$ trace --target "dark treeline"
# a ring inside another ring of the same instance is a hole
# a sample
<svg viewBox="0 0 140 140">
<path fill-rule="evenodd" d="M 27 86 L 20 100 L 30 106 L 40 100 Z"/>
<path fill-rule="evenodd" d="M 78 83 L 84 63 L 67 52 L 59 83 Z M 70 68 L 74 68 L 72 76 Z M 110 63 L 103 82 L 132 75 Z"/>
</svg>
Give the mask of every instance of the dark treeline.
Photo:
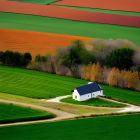
<svg viewBox="0 0 140 140">
<path fill-rule="evenodd" d="M 21 67 L 25 67 L 29 64 L 32 59 L 32 58 L 31 54 L 27 52 L 23 54 L 22 54 L 18 52 L 14 52 L 7 50 L 4 52 L 1 51 L 0 54 L 0 63 L 1 61 L 3 65 L 14 66 Z"/>
</svg>

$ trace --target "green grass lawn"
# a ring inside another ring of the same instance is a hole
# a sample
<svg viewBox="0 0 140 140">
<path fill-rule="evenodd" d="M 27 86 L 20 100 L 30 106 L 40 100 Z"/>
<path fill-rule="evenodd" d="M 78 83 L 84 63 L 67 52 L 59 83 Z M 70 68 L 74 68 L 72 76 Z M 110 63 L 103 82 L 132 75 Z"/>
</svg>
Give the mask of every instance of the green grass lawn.
<svg viewBox="0 0 140 140">
<path fill-rule="evenodd" d="M 140 105 L 140 92 L 136 91 L 127 90 L 114 87 L 103 85 L 99 85 L 101 86 L 103 90 L 103 94 L 107 96 L 109 96 L 113 98 L 119 99 L 125 101 L 132 102 L 130 103 L 135 103 Z"/>
<path fill-rule="evenodd" d="M 36 120 L 39 119 L 45 119 L 54 117 L 55 116 L 51 113 L 50 113 L 43 111 L 29 108 L 15 105 L 11 104 L 0 103 L 0 124 L 3 123 L 8 123 L 22 121 Z"/>
<path fill-rule="evenodd" d="M 139 42 L 140 36 L 140 28 L 124 26 L 114 25 L 105 24 L 93 23 L 86 22 L 76 21 L 61 19 L 46 17 L 37 16 L 20 14 L 8 13 L 6 13 L 0 12 L 0 28 L 11 29 L 21 30 L 32 31 L 42 32 L 51 33 L 61 34 L 70 35 L 87 37 L 98 38 L 111 39 L 109 38 L 116 39 L 120 38 L 125 39 L 127 39 L 131 41 L 139 47 L 140 47 L 140 40 Z"/>
<path fill-rule="evenodd" d="M 122 15 L 138 16 L 140 16 L 140 12 L 135 12 L 121 11 L 110 10 L 100 9 L 90 8 L 78 7 L 66 6 L 52 5 L 53 6 L 61 7 L 66 8 L 79 10 L 84 11 L 96 12 L 103 13 L 115 14 Z"/>
<path fill-rule="evenodd" d="M 103 140 L 139 140 L 140 136 L 140 114 L 135 115 L 117 116 L 107 117 L 91 118 L 87 119 L 71 120 L 67 121 L 63 121 L 46 123 L 42 123 L 26 125 L 19 125 L 15 126 L 1 127 L 0 130 L 0 139 L 3 140 L 73 140 L 96 140 L 94 139 Z"/>
<path fill-rule="evenodd" d="M 65 77 L 57 75 L 50 74 L 36 71 L 22 69 L 9 67 L 0 66 L 0 84 L 0 92 L 5 93 L 17 95 L 34 98 L 40 98 L 44 99 L 57 97 L 60 96 L 67 95 L 71 94 L 71 89 L 72 91 L 75 87 L 87 84 L 87 81 L 73 78 Z"/>
<path fill-rule="evenodd" d="M 70 98 L 65 98 L 61 100 L 63 102 L 75 104 L 82 105 L 96 106 L 101 107 L 125 107 L 128 105 L 113 102 L 111 102 L 97 98 L 93 98 L 85 101 L 77 101 L 73 99 L 71 98 L 73 97 L 68 97 Z"/>
<path fill-rule="evenodd" d="M 0 66 L 0 91 L 1 93 L 5 93 L 27 97 L 34 98 L 43 98 L 45 99 L 52 98 L 65 95 L 72 95 L 71 90 L 77 87 L 88 83 L 88 81 L 84 80 L 67 77 L 46 73 L 30 70 L 23 69 L 10 67 L 2 66 Z M 119 99 L 133 103 L 139 104 L 140 106 L 140 92 L 122 89 L 104 85 L 99 85 L 102 87 L 104 95 Z"/>
<path fill-rule="evenodd" d="M 13 1 L 25 2 L 32 3 L 41 4 L 46 5 L 60 0 L 10 0 Z"/>
</svg>

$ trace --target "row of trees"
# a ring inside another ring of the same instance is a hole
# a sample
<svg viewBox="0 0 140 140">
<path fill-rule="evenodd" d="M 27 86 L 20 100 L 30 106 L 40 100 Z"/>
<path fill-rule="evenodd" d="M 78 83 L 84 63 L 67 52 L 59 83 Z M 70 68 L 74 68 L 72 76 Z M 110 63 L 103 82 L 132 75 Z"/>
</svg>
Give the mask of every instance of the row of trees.
<svg viewBox="0 0 140 140">
<path fill-rule="evenodd" d="M 48 53 L 44 57 L 39 54 L 36 56 L 34 61 L 31 61 L 32 57 L 31 57 L 30 53 L 20 54 L 22 53 L 14 52 L 10 51 L 0 52 L 0 60 L 3 64 L 15 66 L 25 67 L 27 64 L 27 68 L 40 71 L 66 76 L 77 78 L 80 78 L 106 84 L 123 88 L 130 88 L 134 89 L 139 90 L 138 87 L 140 87 L 140 82 L 138 74 L 138 70 L 140 73 L 140 49 L 130 42 L 126 40 L 122 40 L 120 39 L 115 41 L 113 40 L 94 39 L 94 41 L 89 42 L 94 46 L 87 46 L 80 40 L 73 40 L 69 46 L 65 48 L 59 46 L 56 50 L 56 55 L 54 56 Z M 100 53 L 100 58 L 96 55 Z"/>
<path fill-rule="evenodd" d="M 130 41 L 129 41 L 125 39 L 119 39 L 115 40 L 111 39 L 108 40 L 104 39 L 94 39 L 89 41 L 90 45 L 91 43 L 91 49 L 89 50 L 93 51 L 94 55 L 96 58 L 97 62 L 99 62 L 101 66 L 104 66 L 105 64 L 112 67 L 119 67 L 117 68 L 121 69 L 125 68 L 131 70 L 136 70 L 138 66 L 139 64 L 140 66 L 140 48 L 138 47 Z M 112 65 L 112 66 L 107 64 L 107 62 L 106 62 L 111 52 L 112 52 L 112 55 L 110 57 L 114 56 L 113 57 L 112 62 L 113 63 L 115 62 L 116 65 Z M 123 60 L 123 59 L 126 61 L 122 61 L 123 63 L 119 65 L 123 65 L 120 67 L 121 66 L 117 66 L 119 60 Z M 122 66 L 125 66 L 125 62 L 126 62 L 128 61 L 131 63 L 126 65 L 129 65 L 125 67 Z M 129 48 L 128 51 L 121 48 Z M 90 46 L 85 47 L 88 49 L 89 47 Z"/>
<path fill-rule="evenodd" d="M 32 59 L 32 58 L 31 54 L 27 52 L 23 54 L 22 54 L 18 52 L 14 52 L 7 50 L 4 52 L 1 51 L 0 54 L 0 62 L 4 63 L 3 64 L 3 65 L 16 66 L 21 67 L 25 67 L 29 64 Z"/>
<path fill-rule="evenodd" d="M 130 42 L 126 40 L 122 40 L 120 39 L 116 41 L 112 40 L 106 41 L 107 40 L 98 39 L 94 39 L 93 45 L 91 49 L 87 49 L 87 46 L 80 40 L 73 40 L 69 46 L 65 48 L 59 47 L 56 50 L 56 54 L 57 55 L 53 56 L 50 54 L 45 55 L 47 56 L 43 56 L 37 55 L 34 62 L 33 60 L 28 66 L 28 68 L 55 74 L 77 78 L 80 78 L 106 84 L 123 88 L 129 88 L 136 89 L 138 90 L 136 85 L 137 85 L 139 80 L 138 71 L 134 70 L 131 70 L 132 67 L 137 66 L 139 71 L 139 65 L 135 65 L 136 63 L 139 64 L 138 61 L 134 61 L 134 57 L 138 56 L 138 54 L 139 48 Z M 104 59 L 104 66 L 101 60 L 98 63 L 99 57 L 95 57 L 97 53 L 99 51 L 106 54 L 106 59 Z M 113 43 L 115 44 L 111 49 L 111 46 Z M 109 46 L 109 42 L 111 42 L 110 44 Z M 118 48 L 117 44 L 119 44 Z"/>
<path fill-rule="evenodd" d="M 107 84 L 111 86 L 114 86 L 122 88 L 129 88 L 133 89 L 140 90 L 140 86 L 137 85 L 140 85 L 140 78 L 138 74 L 138 71 L 121 70 L 118 70 L 120 69 L 113 67 L 115 68 L 107 68 L 106 66 L 102 67 L 100 66 L 99 62 L 96 64 L 90 64 L 86 66 L 82 66 L 82 70 L 81 77 L 83 79 L 89 80 L 95 82 L 93 81 L 100 83 Z"/>
</svg>

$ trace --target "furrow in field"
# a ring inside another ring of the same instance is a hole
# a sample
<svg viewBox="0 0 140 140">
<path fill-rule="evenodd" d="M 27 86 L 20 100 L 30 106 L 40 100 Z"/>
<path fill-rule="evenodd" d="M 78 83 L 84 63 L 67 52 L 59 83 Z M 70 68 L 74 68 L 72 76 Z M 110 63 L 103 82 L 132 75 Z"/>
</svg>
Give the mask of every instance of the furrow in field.
<svg viewBox="0 0 140 140">
<path fill-rule="evenodd" d="M 93 12 L 85 11 L 81 11 L 73 9 L 67 9 L 67 8 L 51 6 L 47 5 L 43 5 L 27 3 L 16 2 L 14 1 L 1 0 L 0 9 L 0 11 L 5 12 L 19 13 L 26 14 L 43 16 L 59 18 L 73 20 L 90 22 L 101 23 L 109 24 L 120 25 L 136 27 L 140 27 L 140 17 L 123 15 L 118 15 L 103 13 Z"/>
<path fill-rule="evenodd" d="M 111 0 L 63 0 L 61 1 L 60 1 L 52 3 L 52 4 L 57 5 L 73 6 L 78 7 L 83 7 L 94 8 L 103 9 L 112 10 L 125 11 L 129 11 L 140 12 L 140 1 L 138 0 L 122 0 L 124 1 L 120 0 L 113 1 Z"/>
</svg>

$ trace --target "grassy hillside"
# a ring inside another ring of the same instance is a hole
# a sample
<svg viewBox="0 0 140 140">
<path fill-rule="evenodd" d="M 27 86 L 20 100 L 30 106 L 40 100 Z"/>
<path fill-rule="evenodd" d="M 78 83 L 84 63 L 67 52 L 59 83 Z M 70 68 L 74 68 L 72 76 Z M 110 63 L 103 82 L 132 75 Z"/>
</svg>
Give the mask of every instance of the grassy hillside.
<svg viewBox="0 0 140 140">
<path fill-rule="evenodd" d="M 17 68 L 7 67 L 0 66 L 0 72 L 1 76 L 0 83 L 0 92 L 5 93 L 19 95 L 27 97 L 36 98 L 42 98 L 44 99 L 51 98 L 64 95 L 68 95 L 71 94 L 71 90 L 72 90 L 76 87 L 87 83 L 87 81 L 66 77 L 50 74 L 36 71 L 26 70 Z"/>
<path fill-rule="evenodd" d="M 95 118 L 65 121 L 46 123 L 35 124 L 25 125 L 19 125 L 15 126 L 1 127 L 0 130 L 0 139 L 5 140 L 47 140 L 67 140 L 86 140 L 86 139 L 90 140 L 94 139 L 105 140 L 139 140 L 140 136 L 140 114 L 136 115 L 119 116 L 105 117 Z M 7 134 L 8 131 L 8 136 Z"/>
<path fill-rule="evenodd" d="M 99 85 L 101 86 L 103 90 L 103 94 L 107 96 L 108 96 L 118 99 L 125 101 L 132 102 L 130 103 L 135 103 L 140 105 L 140 92 L 136 91 L 127 90 L 114 87 L 103 85 Z"/>
<path fill-rule="evenodd" d="M 80 102 L 73 99 L 71 98 L 73 97 L 68 97 L 70 98 L 65 98 L 61 100 L 63 102 L 75 104 L 84 105 L 94 106 L 103 107 L 125 107 L 128 105 L 122 104 L 117 103 L 104 100 L 98 98 L 94 98 L 84 101 L 80 101 Z"/>
<path fill-rule="evenodd" d="M 86 22 L 76 21 L 61 19 L 45 17 L 28 15 L 21 14 L 7 13 L 0 12 L 0 28 L 11 29 L 23 30 L 30 31 L 45 32 L 50 33 L 63 34 L 68 35 L 81 36 L 94 38 L 98 38 L 111 39 L 109 38 L 116 39 L 120 38 L 125 39 L 127 39 L 131 41 L 137 45 L 139 48 L 140 46 L 140 40 L 139 42 L 140 34 L 140 28 L 124 26 L 114 25 L 104 24 L 92 23 Z"/>
<path fill-rule="evenodd" d="M 88 81 L 84 80 L 67 77 L 46 73 L 30 70 L 8 67 L 4 66 L 0 66 L 0 76 L 1 74 L 0 83 L 0 91 L 1 93 L 5 93 L 17 95 L 34 98 L 46 98 L 44 99 L 52 98 L 65 95 L 72 95 L 71 90 L 77 87 L 88 83 Z M 122 89 L 108 86 L 104 85 L 99 85 L 102 87 L 104 95 L 130 102 L 135 103 L 140 105 L 140 92 L 127 90 Z"/>
<path fill-rule="evenodd" d="M 31 108 L 23 107 L 11 104 L 8 104 L 0 103 L 0 124 L 3 123 L 8 123 L 22 121 L 36 120 L 39 119 L 45 119 L 54 117 L 55 116 L 51 113 L 48 113 L 44 111 L 32 109 Z"/>
</svg>

